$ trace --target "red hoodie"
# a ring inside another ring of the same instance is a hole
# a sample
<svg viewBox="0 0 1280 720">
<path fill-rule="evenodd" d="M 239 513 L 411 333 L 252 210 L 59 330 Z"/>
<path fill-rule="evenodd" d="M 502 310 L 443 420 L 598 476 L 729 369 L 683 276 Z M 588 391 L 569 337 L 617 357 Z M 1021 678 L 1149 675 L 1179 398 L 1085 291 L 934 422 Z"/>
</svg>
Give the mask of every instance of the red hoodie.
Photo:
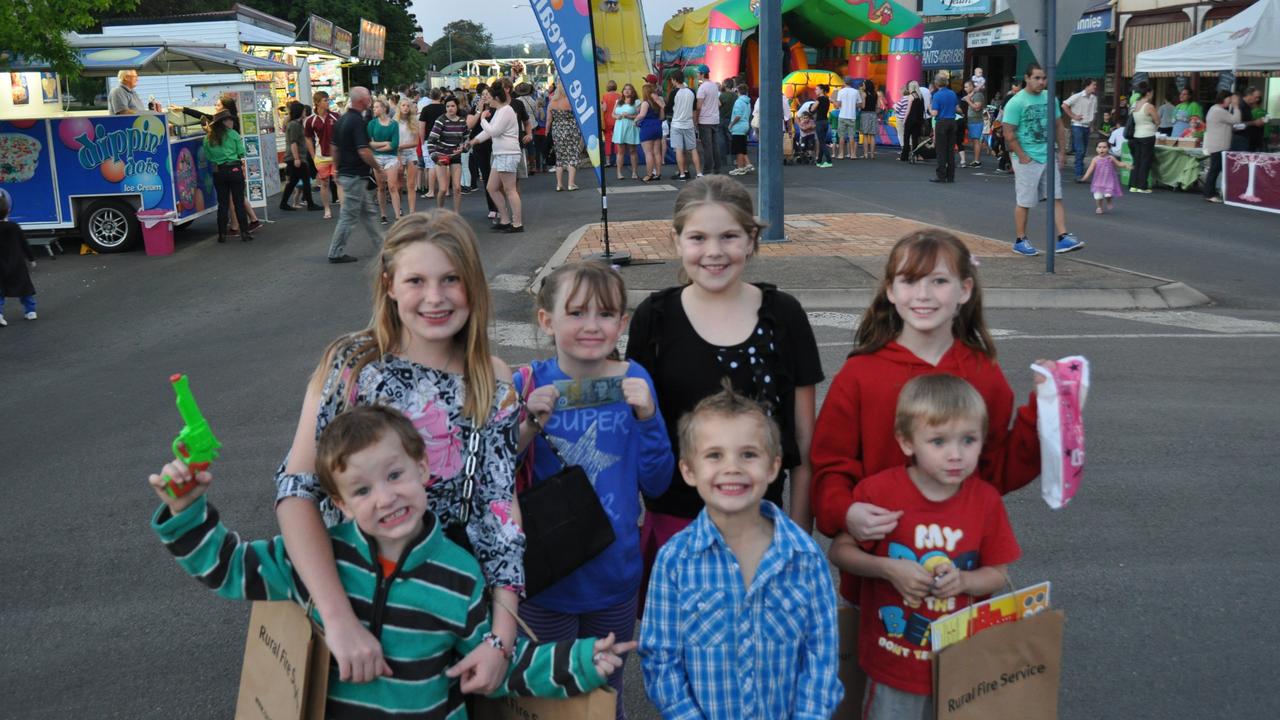
<svg viewBox="0 0 1280 720">
<path fill-rule="evenodd" d="M 845 516 L 853 501 L 853 487 L 860 479 L 909 462 L 894 437 L 894 420 L 899 392 L 910 379 L 926 374 L 952 374 L 971 383 L 987 403 L 989 428 L 976 474 L 1006 494 L 1031 482 L 1041 471 L 1034 399 L 1019 409 L 1012 430 L 1009 425 L 1014 403 L 1013 392 L 996 362 L 956 340 L 935 367 L 894 341 L 875 353 L 850 357 L 834 378 L 818 416 L 810 454 L 812 473 L 812 506 L 819 532 L 831 537 L 845 529 Z M 851 602 L 858 602 L 857 578 L 841 573 L 841 595 Z"/>
</svg>

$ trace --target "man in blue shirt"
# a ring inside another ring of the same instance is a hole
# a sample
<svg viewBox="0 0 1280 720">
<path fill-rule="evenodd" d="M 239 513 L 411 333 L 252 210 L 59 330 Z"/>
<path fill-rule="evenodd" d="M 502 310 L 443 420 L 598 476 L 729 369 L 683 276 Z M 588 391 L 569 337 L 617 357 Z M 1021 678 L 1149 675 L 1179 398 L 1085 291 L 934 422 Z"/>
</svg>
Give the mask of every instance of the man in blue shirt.
<svg viewBox="0 0 1280 720">
<path fill-rule="evenodd" d="M 934 144 L 937 155 L 937 164 L 936 177 L 929 181 L 936 183 L 953 183 L 955 174 L 955 148 L 957 136 L 956 119 L 956 111 L 958 99 L 954 91 L 949 88 L 950 74 L 945 70 L 937 73 L 934 83 L 935 88 L 931 97 L 931 115 L 934 119 Z"/>
</svg>

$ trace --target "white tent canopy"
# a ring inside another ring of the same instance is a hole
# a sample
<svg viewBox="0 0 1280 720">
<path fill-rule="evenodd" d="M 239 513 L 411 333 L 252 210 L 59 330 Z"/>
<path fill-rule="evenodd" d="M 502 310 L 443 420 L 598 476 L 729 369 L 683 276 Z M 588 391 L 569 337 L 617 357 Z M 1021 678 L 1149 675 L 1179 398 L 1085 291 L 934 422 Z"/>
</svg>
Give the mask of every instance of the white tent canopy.
<svg viewBox="0 0 1280 720">
<path fill-rule="evenodd" d="M 1280 0 L 1259 0 L 1233 17 L 1203 32 L 1170 46 L 1142 52 L 1137 55 L 1134 70 L 1138 72 L 1181 72 L 1190 73 L 1220 71 L 1267 71 L 1280 70 Z"/>
</svg>

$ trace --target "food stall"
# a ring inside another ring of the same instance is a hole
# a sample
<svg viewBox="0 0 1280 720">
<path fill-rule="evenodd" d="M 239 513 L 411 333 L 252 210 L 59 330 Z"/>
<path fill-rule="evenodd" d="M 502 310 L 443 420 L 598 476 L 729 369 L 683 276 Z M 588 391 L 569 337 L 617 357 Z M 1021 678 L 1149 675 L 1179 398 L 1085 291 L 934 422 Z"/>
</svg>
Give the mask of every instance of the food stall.
<svg viewBox="0 0 1280 720">
<path fill-rule="evenodd" d="M 59 83 L 46 64 L 15 58 L 0 72 L 5 86 L 0 91 L 0 187 L 14 199 L 11 219 L 33 234 L 77 233 L 97 252 L 123 252 L 137 246 L 142 236 L 138 212 L 157 211 L 176 224 L 186 224 L 216 209 L 211 172 L 202 149 L 203 127 L 180 115 L 164 113 L 110 116 L 104 110 L 68 111 L 60 94 L 56 103 L 48 100 L 50 90 L 57 92 Z M 172 43 L 159 37 L 118 39 L 73 35 L 71 41 L 87 76 L 114 76 L 119 70 L 135 70 L 141 75 L 218 73 L 294 69 L 208 43 Z"/>
<path fill-rule="evenodd" d="M 1232 17 L 1196 35 L 1165 47 L 1138 53 L 1134 67 L 1136 72 L 1157 73 L 1220 73 L 1220 87 L 1234 89 L 1238 75 L 1261 75 L 1264 85 L 1263 106 L 1268 132 L 1280 125 L 1280 88 L 1275 80 L 1280 68 L 1280 0 L 1259 0 Z M 1280 164 L 1280 154 L 1224 152 L 1222 179 L 1224 200 L 1230 205 L 1274 212 L 1280 211 L 1280 191 L 1275 180 Z M 1189 176 L 1188 158 L 1195 158 L 1198 163 L 1207 162 L 1202 149 L 1157 145 L 1152 179 L 1163 182 L 1160 175 L 1177 174 Z"/>
</svg>

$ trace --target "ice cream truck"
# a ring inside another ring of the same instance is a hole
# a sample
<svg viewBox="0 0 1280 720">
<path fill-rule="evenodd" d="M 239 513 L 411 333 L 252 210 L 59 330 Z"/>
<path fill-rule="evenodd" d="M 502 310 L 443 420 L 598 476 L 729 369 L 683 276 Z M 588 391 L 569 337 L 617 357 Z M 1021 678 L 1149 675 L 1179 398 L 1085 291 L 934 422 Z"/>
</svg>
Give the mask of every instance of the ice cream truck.
<svg viewBox="0 0 1280 720">
<path fill-rule="evenodd" d="M 136 248 L 142 237 L 139 213 L 183 225 L 217 209 L 211 169 L 202 149 L 204 131 L 199 121 L 182 113 L 154 112 L 113 116 L 104 111 L 66 111 L 57 75 L 19 57 L 0 73 L 0 190 L 10 196 L 10 220 L 19 223 L 31 235 L 79 234 L 90 247 L 106 254 Z M 129 68 L 143 74 L 235 72 L 247 70 L 297 71 L 293 66 L 232 51 L 221 45 L 193 43 L 174 44 L 161 38 L 103 38 L 99 36 L 75 36 L 73 42 L 87 76 L 107 76 Z"/>
</svg>

